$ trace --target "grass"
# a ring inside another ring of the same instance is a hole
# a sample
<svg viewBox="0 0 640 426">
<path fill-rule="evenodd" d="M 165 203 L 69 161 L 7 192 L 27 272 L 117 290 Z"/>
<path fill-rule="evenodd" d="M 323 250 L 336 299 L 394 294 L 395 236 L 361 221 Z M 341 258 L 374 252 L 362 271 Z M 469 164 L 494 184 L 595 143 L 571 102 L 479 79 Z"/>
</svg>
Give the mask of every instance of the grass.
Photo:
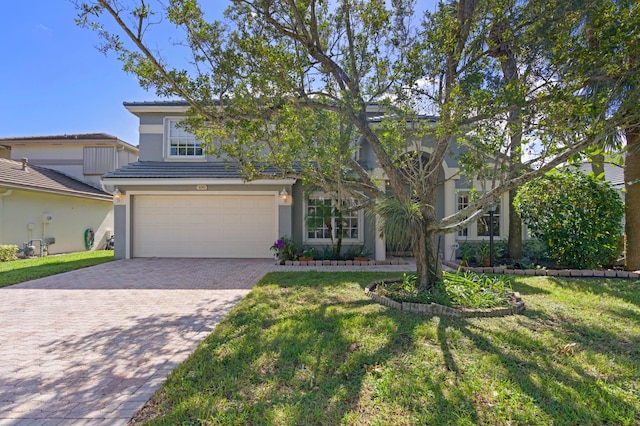
<svg viewBox="0 0 640 426">
<path fill-rule="evenodd" d="M 553 425 L 602 424 L 630 425 L 640 423 L 640 281 L 567 279 L 547 277 L 515 277 L 512 288 L 522 294 L 528 308 L 523 315 L 500 318 L 454 319 L 422 316 L 385 308 L 364 297 L 363 287 L 373 281 L 401 277 L 382 273 L 309 273 L 270 273 L 263 279 L 182 365 L 170 374 L 164 385 L 138 414 L 133 423 L 172 424 L 335 425 L 450 425 Z"/>
<path fill-rule="evenodd" d="M 31 280 L 74 270 L 107 262 L 114 260 L 113 254 L 113 250 L 103 250 L 99 251 L 92 251 L 80 252 L 49 256 L 37 258 L 22 259 L 6 262 L 0 262 L 0 288 L 19 283 Z"/>
</svg>

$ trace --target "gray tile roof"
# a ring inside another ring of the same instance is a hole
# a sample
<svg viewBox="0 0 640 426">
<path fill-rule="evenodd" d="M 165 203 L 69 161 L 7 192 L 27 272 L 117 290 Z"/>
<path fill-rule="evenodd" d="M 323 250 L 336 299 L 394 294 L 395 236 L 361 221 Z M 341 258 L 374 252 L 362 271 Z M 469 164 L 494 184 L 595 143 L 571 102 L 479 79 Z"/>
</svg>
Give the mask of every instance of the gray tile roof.
<svg viewBox="0 0 640 426">
<path fill-rule="evenodd" d="M 0 158 L 0 186 L 11 188 L 54 193 L 89 198 L 111 200 L 112 196 L 108 193 L 59 172 L 43 167 L 27 165 L 27 169 L 22 171 L 22 162 Z"/>
<path fill-rule="evenodd" d="M 190 106 L 187 102 L 183 100 L 167 100 L 165 101 L 145 101 L 123 102 L 124 107 L 131 106 Z"/>
<path fill-rule="evenodd" d="M 110 179 L 133 178 L 145 179 L 146 178 L 158 178 L 175 179 L 179 178 L 238 179 L 242 178 L 238 165 L 232 162 L 173 162 L 151 161 L 141 161 L 132 163 L 104 175 L 103 178 L 106 182 Z M 264 172 L 274 177 L 278 177 L 281 175 L 275 167 L 267 167 Z"/>
</svg>

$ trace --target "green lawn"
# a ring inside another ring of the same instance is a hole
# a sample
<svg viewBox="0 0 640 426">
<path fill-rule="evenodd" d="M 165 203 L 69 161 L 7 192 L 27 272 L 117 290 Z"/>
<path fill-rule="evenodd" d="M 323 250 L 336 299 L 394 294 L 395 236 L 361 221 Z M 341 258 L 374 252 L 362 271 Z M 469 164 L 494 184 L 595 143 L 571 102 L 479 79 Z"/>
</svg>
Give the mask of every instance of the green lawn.
<svg viewBox="0 0 640 426">
<path fill-rule="evenodd" d="M 70 271 L 115 260 L 113 250 L 102 250 L 100 251 L 90 251 L 48 256 L 39 258 L 22 259 L 8 262 L 0 262 L 0 288 L 3 287 L 35 279 Z"/>
<path fill-rule="evenodd" d="M 426 317 L 396 311 L 376 304 L 364 296 L 363 287 L 372 281 L 393 275 L 376 273 L 280 273 L 268 274 L 182 365 L 171 374 L 166 383 L 135 418 L 137 422 L 149 421 L 153 424 L 398 425 L 428 424 L 433 425 L 562 425 L 603 424 L 628 425 L 640 423 L 640 281 L 543 278 L 539 277 L 516 277 L 513 287 L 522 294 L 528 309 L 520 316 L 462 320 Z"/>
</svg>

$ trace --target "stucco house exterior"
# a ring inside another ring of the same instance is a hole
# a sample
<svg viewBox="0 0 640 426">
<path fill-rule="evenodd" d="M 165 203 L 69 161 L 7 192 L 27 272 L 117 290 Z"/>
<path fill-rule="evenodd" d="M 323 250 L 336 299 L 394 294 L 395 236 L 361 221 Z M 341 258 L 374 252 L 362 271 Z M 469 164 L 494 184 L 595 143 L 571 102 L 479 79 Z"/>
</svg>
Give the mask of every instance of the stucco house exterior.
<svg viewBox="0 0 640 426">
<path fill-rule="evenodd" d="M 116 189 L 114 212 L 116 243 L 115 258 L 152 257 L 272 258 L 274 253 L 268 249 L 280 236 L 286 236 L 305 246 L 326 248 L 330 240 L 327 228 L 308 229 L 306 217 L 313 213 L 318 204 L 330 202 L 323 194 L 305 193 L 301 183 L 293 179 L 269 179 L 245 182 L 234 164 L 206 154 L 195 137 L 176 125 L 185 115 L 189 107 L 182 101 L 124 102 L 125 108 L 139 118 L 139 161 L 105 174 L 102 179 L 103 185 Z M 376 230 L 375 218 L 359 210 L 344 218 L 343 249 L 362 246 L 377 260 L 384 260 L 388 254 L 385 241 Z M 459 173 L 455 151 L 447 157 L 440 175 L 441 183 L 438 192 L 437 214 L 442 217 L 454 213 L 469 201 L 469 184 Z M 488 216 L 461 232 L 440 236 L 439 241 L 441 257 L 448 259 L 455 255 L 456 243 L 489 239 Z M 363 141 L 357 160 L 385 180 L 371 149 Z M 506 195 L 495 212 L 494 237 L 504 238 L 508 225 L 502 213 L 507 207 Z M 430 152 L 429 140 L 420 142 L 426 156 Z M 375 121 L 376 107 L 371 105 L 370 118 Z"/>
<path fill-rule="evenodd" d="M 38 250 L 40 240 L 47 243 L 48 254 L 100 249 L 104 247 L 106 240 L 114 231 L 112 193 L 101 186 L 100 175 L 136 160 L 138 153 L 137 148 L 113 136 L 102 133 L 68 135 L 0 138 L 0 244 L 12 244 L 21 247 L 31 241 Z M 93 244 L 86 244 L 85 234 L 93 234 Z"/>
</svg>

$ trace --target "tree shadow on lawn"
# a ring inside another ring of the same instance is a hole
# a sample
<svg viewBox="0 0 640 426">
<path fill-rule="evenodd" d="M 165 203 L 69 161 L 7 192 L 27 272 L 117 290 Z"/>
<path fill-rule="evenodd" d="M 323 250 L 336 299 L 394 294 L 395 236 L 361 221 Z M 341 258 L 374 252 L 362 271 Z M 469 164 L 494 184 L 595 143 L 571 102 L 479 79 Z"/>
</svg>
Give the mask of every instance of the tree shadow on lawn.
<svg viewBox="0 0 640 426">
<path fill-rule="evenodd" d="M 501 406 L 499 410 L 512 410 L 505 415 L 517 424 L 635 424 L 640 420 L 639 405 L 630 403 L 629 389 L 625 398 L 619 390 L 638 382 L 640 367 L 638 352 L 639 339 L 635 337 L 629 340 L 603 328 L 589 329 L 582 327 L 570 318 L 554 318 L 541 311 L 526 310 L 522 316 L 498 319 L 461 320 L 442 318 L 438 327 L 440 340 L 443 344 L 443 354 L 447 355 L 448 337 L 452 332 L 458 332 L 468 338 L 478 359 L 493 355 L 501 368 L 485 372 L 491 377 L 489 381 L 494 393 L 511 392 L 503 383 L 509 383 L 518 388 L 518 392 L 527 396 L 519 402 L 525 405 L 521 408 Z M 604 355 L 615 361 L 618 367 L 612 367 L 609 377 L 599 374 L 599 355 Z M 568 335 L 578 343 L 575 353 L 561 351 Z M 550 331 L 559 343 L 557 350 L 551 351 L 544 335 Z M 487 328 L 490 322 L 502 321 L 501 329 Z M 531 416 L 537 408 L 545 417 Z M 458 370 L 470 367 L 457 365 Z M 492 403 L 489 395 L 486 402 Z M 518 403 L 516 394 L 514 403 Z M 556 327 L 548 328 L 553 323 Z"/>
<path fill-rule="evenodd" d="M 532 286 L 526 283 L 526 279 L 520 277 L 516 278 L 513 276 L 511 281 L 513 290 L 518 292 L 522 295 L 547 295 L 551 293 L 549 290 L 544 289 L 540 287 Z"/>
<path fill-rule="evenodd" d="M 279 275 L 273 282 L 269 276 L 227 317 L 190 358 L 171 375 L 155 402 L 162 409 L 155 414 L 158 423 L 208 422 L 254 424 L 336 424 L 387 423 L 436 424 L 483 423 L 548 424 L 633 423 L 638 408 L 622 387 L 629 378 L 614 375 L 640 367 L 635 353 L 617 354 L 620 348 L 638 342 L 602 328 L 594 328 L 588 335 L 580 322 L 569 316 L 560 316 L 546 306 L 552 301 L 551 290 L 528 285 L 535 303 L 521 315 L 499 318 L 463 320 L 427 317 L 382 307 L 365 298 L 360 289 L 381 275 L 345 274 L 345 280 L 327 279 L 329 273 L 309 273 L 305 275 Z M 590 370 L 600 368 L 595 358 L 603 354 L 616 357 L 621 365 L 606 383 Z M 556 351 L 574 339 L 572 333 L 578 333 L 579 352 L 574 357 Z"/>
<path fill-rule="evenodd" d="M 591 293 L 599 295 L 607 295 L 624 300 L 640 308 L 640 280 L 636 280 L 603 278 L 561 278 L 549 277 L 549 281 L 561 287 L 583 293 Z"/>
<path fill-rule="evenodd" d="M 307 285 L 303 286 L 258 286 L 207 339 L 197 352 L 168 379 L 165 392 L 158 395 L 159 401 L 172 407 L 159 422 L 178 423 L 188 421 L 254 424 L 347 424 L 374 422 L 395 423 L 394 414 L 399 415 L 399 423 L 415 423 L 409 419 L 420 419 L 419 423 L 447 424 L 456 423 L 456 414 L 465 409 L 465 417 L 478 420 L 472 403 L 459 393 L 453 397 L 446 394 L 447 385 L 428 369 L 422 377 L 399 377 L 395 368 L 403 368 L 396 358 L 416 351 L 415 331 L 431 319 L 388 309 L 362 297 L 361 289 L 342 292 L 339 285 Z M 417 389 L 423 395 L 407 395 L 407 389 Z M 448 372 L 440 365 L 443 375 Z"/>
</svg>

